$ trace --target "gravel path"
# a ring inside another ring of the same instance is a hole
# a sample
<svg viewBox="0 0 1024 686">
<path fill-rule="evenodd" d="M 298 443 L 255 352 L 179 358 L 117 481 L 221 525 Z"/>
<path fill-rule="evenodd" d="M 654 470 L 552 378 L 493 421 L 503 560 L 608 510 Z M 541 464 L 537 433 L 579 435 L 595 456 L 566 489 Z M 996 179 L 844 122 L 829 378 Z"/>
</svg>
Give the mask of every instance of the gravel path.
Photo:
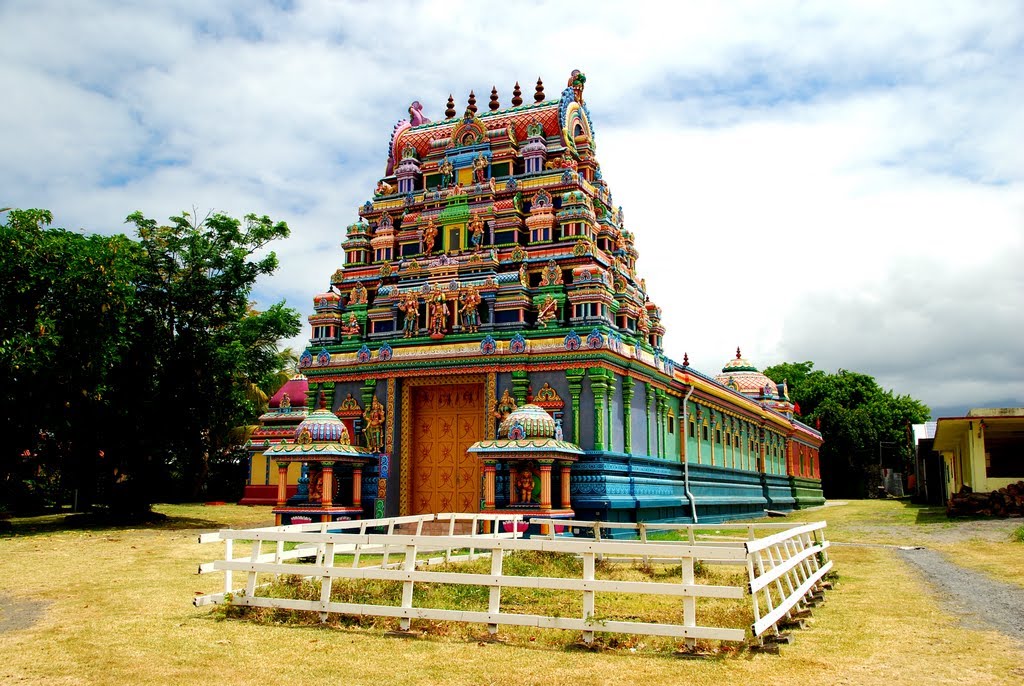
<svg viewBox="0 0 1024 686">
<path fill-rule="evenodd" d="M 936 586 L 949 606 L 959 614 L 964 625 L 976 629 L 995 629 L 1024 643 L 1024 589 L 1014 585 L 1000 582 L 951 562 L 939 552 L 921 547 L 921 549 L 899 549 L 901 557 L 919 568 L 930 582 Z"/>
</svg>

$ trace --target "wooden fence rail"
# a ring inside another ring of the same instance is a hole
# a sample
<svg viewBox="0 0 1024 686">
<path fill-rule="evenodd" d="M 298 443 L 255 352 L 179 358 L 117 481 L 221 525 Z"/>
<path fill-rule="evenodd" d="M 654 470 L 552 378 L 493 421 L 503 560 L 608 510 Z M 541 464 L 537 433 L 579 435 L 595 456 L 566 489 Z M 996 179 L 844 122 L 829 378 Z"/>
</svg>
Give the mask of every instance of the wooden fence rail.
<svg viewBox="0 0 1024 686">
<path fill-rule="evenodd" d="M 706 526 L 652 523 L 633 524 L 568 520 L 545 520 L 552 535 L 524 539 L 519 536 L 520 515 L 446 514 L 230 530 L 200 535 L 200 543 L 224 542 L 225 559 L 200 565 L 199 573 L 224 572 L 224 592 L 195 597 L 195 606 L 218 604 L 316 611 L 324 621 L 332 613 L 399 618 L 402 630 L 408 630 L 413 619 L 484 623 L 493 634 L 501 624 L 582 631 L 584 642 L 592 642 L 596 631 L 682 638 L 691 646 L 698 639 L 741 641 L 747 638 L 746 628 L 697 625 L 698 598 L 741 599 L 750 594 L 754 619 L 750 633 L 756 638 L 779 633 L 780 624 L 795 620 L 821 599 L 824 575 L 832 568 L 822 522 L 796 526 L 759 538 L 758 533 L 781 525 L 754 524 Z M 680 597 L 682 605 L 680 624 L 605 620 L 595 616 L 595 596 L 599 593 L 643 594 Z M 502 589 L 521 588 L 577 591 L 583 596 L 580 617 L 511 613 L 502 610 Z M 582 558 L 582 574 L 578 579 L 504 574 L 506 556 L 519 550 L 571 554 Z M 489 588 L 487 612 L 413 606 L 414 588 L 417 583 L 474 585 Z M 595 579 L 597 560 L 679 564 L 682 572 L 678 583 Z M 402 585 L 399 605 L 335 602 L 330 599 L 334 579 L 394 581 Z M 282 575 L 295 575 L 320 581 L 320 600 L 283 599 L 260 595 L 260 590 Z M 738 565 L 746 569 L 747 585 L 715 585 L 696 583 L 695 565 L 701 563 Z M 474 559 L 490 556 L 489 574 L 430 569 L 435 563 Z M 746 529 L 747 540 L 702 540 L 696 532 L 710 529 Z M 686 531 L 686 541 L 648 538 L 651 531 Z M 448 535 L 424 535 L 424 524 L 447 521 Z M 602 536 L 602 530 L 630 529 L 637 538 L 630 540 Z M 249 555 L 234 557 L 234 542 L 249 546 Z M 245 587 L 234 588 L 234 572 L 245 574 Z M 574 536 L 555 536 L 555 525 L 568 527 Z M 351 555 L 349 564 L 337 565 L 337 555 Z"/>
</svg>

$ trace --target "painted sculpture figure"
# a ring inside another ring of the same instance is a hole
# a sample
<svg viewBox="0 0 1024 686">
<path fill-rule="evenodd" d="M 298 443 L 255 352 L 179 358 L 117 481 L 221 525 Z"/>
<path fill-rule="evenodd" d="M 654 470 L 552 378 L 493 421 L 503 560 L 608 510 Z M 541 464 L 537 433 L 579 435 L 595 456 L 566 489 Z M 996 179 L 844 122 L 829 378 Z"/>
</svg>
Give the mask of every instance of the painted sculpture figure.
<svg viewBox="0 0 1024 686">
<path fill-rule="evenodd" d="M 479 329 L 479 314 L 478 310 L 481 300 L 479 294 L 475 288 L 471 286 L 463 290 L 460 297 L 462 304 L 461 312 L 464 331 L 471 333 L 476 333 Z"/>
<path fill-rule="evenodd" d="M 404 315 L 403 328 L 403 334 L 405 338 L 409 338 L 418 334 L 419 306 L 419 302 L 415 294 L 410 294 L 402 301 L 401 308 Z"/>
<path fill-rule="evenodd" d="M 432 292 L 430 300 L 428 304 L 429 312 L 429 328 L 431 338 L 436 339 L 444 338 L 447 328 L 447 322 L 450 311 L 447 304 L 447 299 L 443 292 L 438 289 Z"/>
<path fill-rule="evenodd" d="M 385 418 L 384 409 L 378 399 L 374 395 L 371 405 L 364 414 L 365 423 L 364 434 L 366 441 L 366 446 L 370 451 L 379 452 L 383 445 L 383 440 L 384 422 Z"/>
</svg>

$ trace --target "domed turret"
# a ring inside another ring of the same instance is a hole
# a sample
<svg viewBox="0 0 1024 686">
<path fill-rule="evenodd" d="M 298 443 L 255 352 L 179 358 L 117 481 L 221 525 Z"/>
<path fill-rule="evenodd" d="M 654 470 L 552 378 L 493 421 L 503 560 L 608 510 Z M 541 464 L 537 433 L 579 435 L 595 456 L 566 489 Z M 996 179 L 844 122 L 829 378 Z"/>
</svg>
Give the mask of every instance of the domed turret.
<svg viewBox="0 0 1024 686">
<path fill-rule="evenodd" d="M 350 445 L 350 439 L 348 430 L 342 420 L 326 407 L 326 398 L 321 394 L 319 408 L 308 415 L 298 426 L 295 431 L 295 440 L 296 444 L 319 443 L 339 443 L 343 445 Z"/>
<path fill-rule="evenodd" d="M 740 348 L 737 347 L 735 358 L 728 361 L 722 369 L 722 372 L 715 377 L 715 381 L 742 394 L 757 398 L 778 398 L 778 385 L 742 356 Z"/>
<path fill-rule="evenodd" d="M 539 406 L 532 404 L 526 404 L 509 414 L 500 424 L 498 430 L 498 438 L 517 440 L 531 438 L 551 439 L 556 437 L 556 423 L 549 413 Z"/>
<path fill-rule="evenodd" d="M 283 385 L 270 399 L 268 405 L 270 410 L 277 410 L 282 412 L 302 410 L 306 405 L 306 395 L 308 391 L 308 380 L 303 374 L 296 374 Z"/>
</svg>

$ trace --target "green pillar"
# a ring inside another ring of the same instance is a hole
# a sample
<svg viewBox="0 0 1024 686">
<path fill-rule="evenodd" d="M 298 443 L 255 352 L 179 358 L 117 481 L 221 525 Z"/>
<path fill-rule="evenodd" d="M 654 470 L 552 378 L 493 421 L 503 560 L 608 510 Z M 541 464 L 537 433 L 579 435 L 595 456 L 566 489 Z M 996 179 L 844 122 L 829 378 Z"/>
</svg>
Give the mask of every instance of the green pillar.
<svg viewBox="0 0 1024 686">
<path fill-rule="evenodd" d="M 656 421 L 658 449 L 658 457 L 662 458 L 666 458 L 666 431 L 667 409 L 667 396 L 664 390 L 658 389 L 656 392 L 656 404 L 657 412 Z"/>
<path fill-rule="evenodd" d="M 652 455 L 651 444 L 651 422 L 652 406 L 654 405 L 655 393 L 654 387 L 648 382 L 646 385 L 646 403 L 645 410 L 647 415 L 645 424 L 646 426 L 646 453 L 648 456 Z"/>
<path fill-rule="evenodd" d="M 631 403 L 634 393 L 635 381 L 632 377 L 626 376 L 622 376 L 623 393 L 623 410 L 624 432 L 624 452 L 628 454 L 632 454 L 631 408 Z"/>
<path fill-rule="evenodd" d="M 603 369 L 593 368 L 588 371 L 594 402 L 594 450 L 605 450 L 606 424 L 606 401 L 608 382 Z"/>
<path fill-rule="evenodd" d="M 375 394 L 376 388 L 376 379 L 365 379 L 361 391 L 361 397 L 363 404 L 364 411 L 370 407 L 372 403 L 372 399 Z"/>
<path fill-rule="evenodd" d="M 322 382 L 320 385 L 322 390 L 324 391 L 327 409 L 333 410 L 334 404 L 335 386 L 335 382 L 329 382 Z"/>
<path fill-rule="evenodd" d="M 606 408 L 607 417 L 606 426 L 606 445 L 609 450 L 613 450 L 614 448 L 612 437 L 613 407 L 613 403 L 615 388 L 615 376 L 613 372 L 606 370 L 607 387 L 606 390 L 607 397 Z"/>
<path fill-rule="evenodd" d="M 571 368 L 566 370 L 566 376 L 571 398 L 571 410 L 573 421 L 572 423 L 573 429 L 572 433 L 573 441 L 576 445 L 580 445 L 580 401 L 582 386 L 582 380 L 586 370 L 579 368 Z"/>
<path fill-rule="evenodd" d="M 511 372 L 512 380 L 512 393 L 518 406 L 526 404 L 527 391 L 529 384 L 529 377 L 526 371 L 517 370 Z"/>
<path fill-rule="evenodd" d="M 307 408 L 310 413 L 318 408 L 319 385 L 320 384 L 311 382 L 308 384 L 307 403 Z"/>
</svg>

